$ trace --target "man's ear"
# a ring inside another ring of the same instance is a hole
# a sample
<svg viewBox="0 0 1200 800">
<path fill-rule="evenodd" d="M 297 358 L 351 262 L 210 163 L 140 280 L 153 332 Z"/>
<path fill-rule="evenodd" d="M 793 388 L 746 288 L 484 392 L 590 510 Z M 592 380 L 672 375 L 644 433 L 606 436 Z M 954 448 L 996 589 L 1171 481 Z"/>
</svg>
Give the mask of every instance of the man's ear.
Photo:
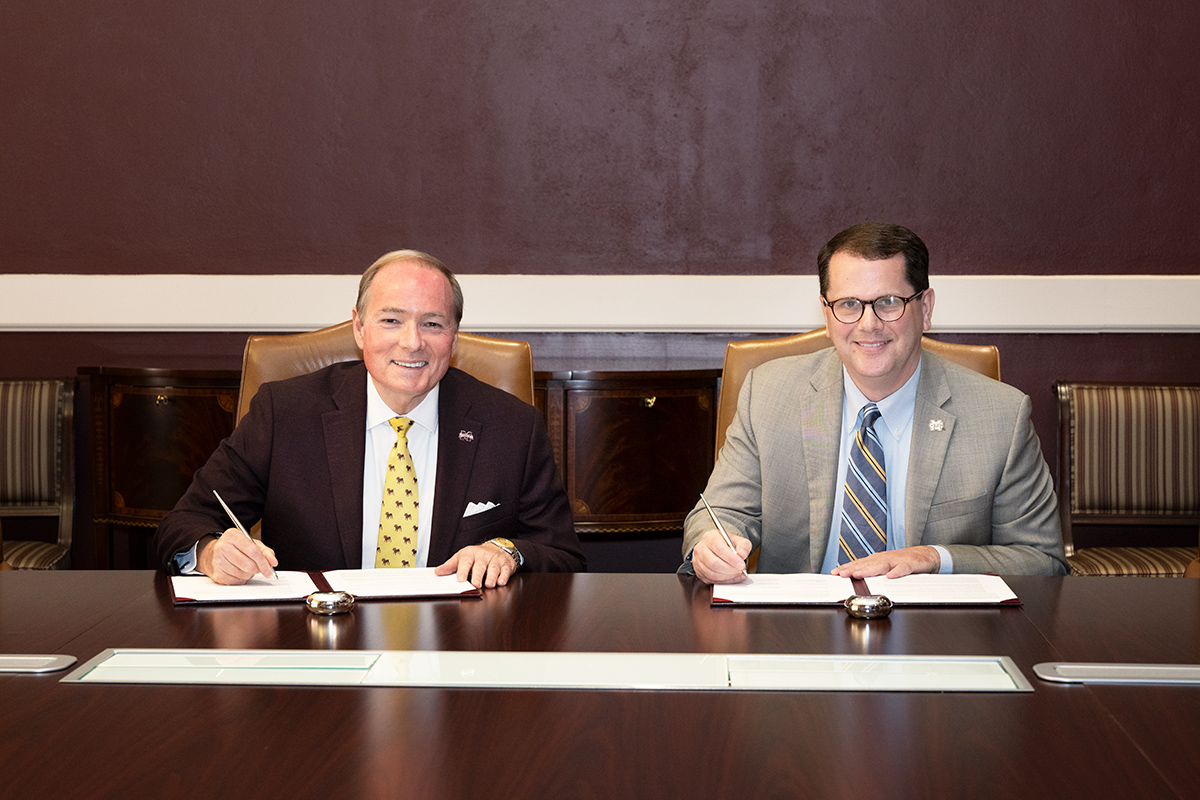
<svg viewBox="0 0 1200 800">
<path fill-rule="evenodd" d="M 931 328 L 932 313 L 934 308 L 935 296 L 933 288 L 929 288 L 925 292 L 922 298 L 923 314 L 923 331 L 928 332 Z"/>
<path fill-rule="evenodd" d="M 357 308 L 352 308 L 351 320 L 352 322 L 352 329 L 356 343 L 359 349 L 363 349 L 362 326 L 363 322 L 358 315 Z"/>
</svg>

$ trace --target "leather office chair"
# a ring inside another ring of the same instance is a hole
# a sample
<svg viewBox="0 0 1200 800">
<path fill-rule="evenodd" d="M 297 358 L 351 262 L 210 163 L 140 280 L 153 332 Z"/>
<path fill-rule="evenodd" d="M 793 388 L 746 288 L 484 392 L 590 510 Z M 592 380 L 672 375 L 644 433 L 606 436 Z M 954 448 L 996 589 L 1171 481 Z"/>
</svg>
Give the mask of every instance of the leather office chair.
<svg viewBox="0 0 1200 800">
<path fill-rule="evenodd" d="M 749 371 L 767 361 L 783 357 L 812 353 L 831 346 L 833 341 L 825 335 L 825 328 L 819 328 L 808 332 L 783 338 L 730 342 L 726 348 L 718 406 L 715 454 L 719 454 L 726 437 L 726 431 L 736 412 L 739 392 Z M 922 346 L 929 351 L 996 380 L 1000 380 L 1000 365 L 998 348 L 993 345 L 966 345 L 943 342 L 922 336 Z"/>
<path fill-rule="evenodd" d="M 64 569 L 70 566 L 74 506 L 73 409 L 75 379 L 0 381 L 0 428 L 8 458 L 0 460 L 0 517 L 58 517 L 56 542 L 34 541 L 8 541 L 0 552 L 0 559 L 14 569 Z"/>
<path fill-rule="evenodd" d="M 245 349 L 236 418 L 239 422 L 248 410 L 251 400 L 263 383 L 309 373 L 334 363 L 362 359 L 362 354 L 354 339 L 351 320 L 319 330 L 289 335 L 261 335 L 249 337 Z M 532 405 L 534 401 L 531 347 L 527 342 L 502 339 L 459 332 L 457 352 L 450 363 L 480 380 L 504 390 Z"/>
</svg>

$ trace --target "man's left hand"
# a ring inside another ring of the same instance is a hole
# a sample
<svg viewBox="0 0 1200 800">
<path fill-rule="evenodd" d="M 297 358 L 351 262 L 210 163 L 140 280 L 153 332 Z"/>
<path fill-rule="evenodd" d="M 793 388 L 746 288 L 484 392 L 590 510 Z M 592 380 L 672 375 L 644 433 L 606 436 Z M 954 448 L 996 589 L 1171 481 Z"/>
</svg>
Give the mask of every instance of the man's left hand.
<svg viewBox="0 0 1200 800">
<path fill-rule="evenodd" d="M 832 571 L 833 575 L 858 579 L 882 575 L 888 578 L 894 578 L 917 573 L 937 573 L 941 566 L 940 554 L 933 546 L 917 546 L 881 552 L 835 567 Z"/>
<path fill-rule="evenodd" d="M 469 580 L 476 588 L 492 588 L 505 585 L 508 579 L 517 569 L 517 563 L 507 552 L 493 545 L 481 545 L 464 547 L 435 569 L 435 575 L 447 575 L 457 572 L 457 577 L 460 582 Z"/>
</svg>

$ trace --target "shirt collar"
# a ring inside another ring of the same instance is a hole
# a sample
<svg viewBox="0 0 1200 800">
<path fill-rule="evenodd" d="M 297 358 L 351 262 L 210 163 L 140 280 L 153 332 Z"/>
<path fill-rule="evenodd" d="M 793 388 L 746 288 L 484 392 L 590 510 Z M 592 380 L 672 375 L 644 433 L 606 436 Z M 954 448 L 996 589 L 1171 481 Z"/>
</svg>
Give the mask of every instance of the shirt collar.
<svg viewBox="0 0 1200 800">
<path fill-rule="evenodd" d="M 440 381 L 428 393 L 413 410 L 402 416 L 412 419 L 414 423 L 432 433 L 436 433 L 438 417 L 438 403 L 440 392 Z M 370 429 L 378 425 L 387 423 L 391 419 L 398 416 L 383 400 L 379 394 L 369 373 L 367 377 L 367 400 L 366 429 Z"/>
<path fill-rule="evenodd" d="M 916 370 L 901 388 L 876 403 L 880 411 L 883 422 L 892 436 L 898 439 L 911 424 L 915 410 L 915 401 L 922 365 L 920 361 Z M 856 423 L 863 408 L 870 402 L 853 381 L 843 365 L 843 375 L 845 419 L 852 424 Z"/>
</svg>

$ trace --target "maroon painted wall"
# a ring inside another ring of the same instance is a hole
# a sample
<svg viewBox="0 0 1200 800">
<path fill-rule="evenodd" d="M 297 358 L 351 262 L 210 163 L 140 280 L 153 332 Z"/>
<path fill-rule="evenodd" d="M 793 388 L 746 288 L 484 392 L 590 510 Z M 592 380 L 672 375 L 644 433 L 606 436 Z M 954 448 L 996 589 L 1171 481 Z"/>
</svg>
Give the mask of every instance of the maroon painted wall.
<svg viewBox="0 0 1200 800">
<path fill-rule="evenodd" d="M 1200 5 L 1193 0 L 1060 0 L 1045 4 L 791 0 L 608 0 L 602 3 L 553 3 L 542 0 L 364 0 L 358 3 L 113 0 L 43 0 L 6 6 L 0 30 L 0 272 L 358 272 L 379 253 L 402 245 L 427 249 L 463 272 L 772 273 L 809 269 L 816 248 L 836 230 L 867 217 L 907 223 L 928 239 L 940 273 L 1193 273 L 1200 260 L 1198 170 Z"/>
</svg>

